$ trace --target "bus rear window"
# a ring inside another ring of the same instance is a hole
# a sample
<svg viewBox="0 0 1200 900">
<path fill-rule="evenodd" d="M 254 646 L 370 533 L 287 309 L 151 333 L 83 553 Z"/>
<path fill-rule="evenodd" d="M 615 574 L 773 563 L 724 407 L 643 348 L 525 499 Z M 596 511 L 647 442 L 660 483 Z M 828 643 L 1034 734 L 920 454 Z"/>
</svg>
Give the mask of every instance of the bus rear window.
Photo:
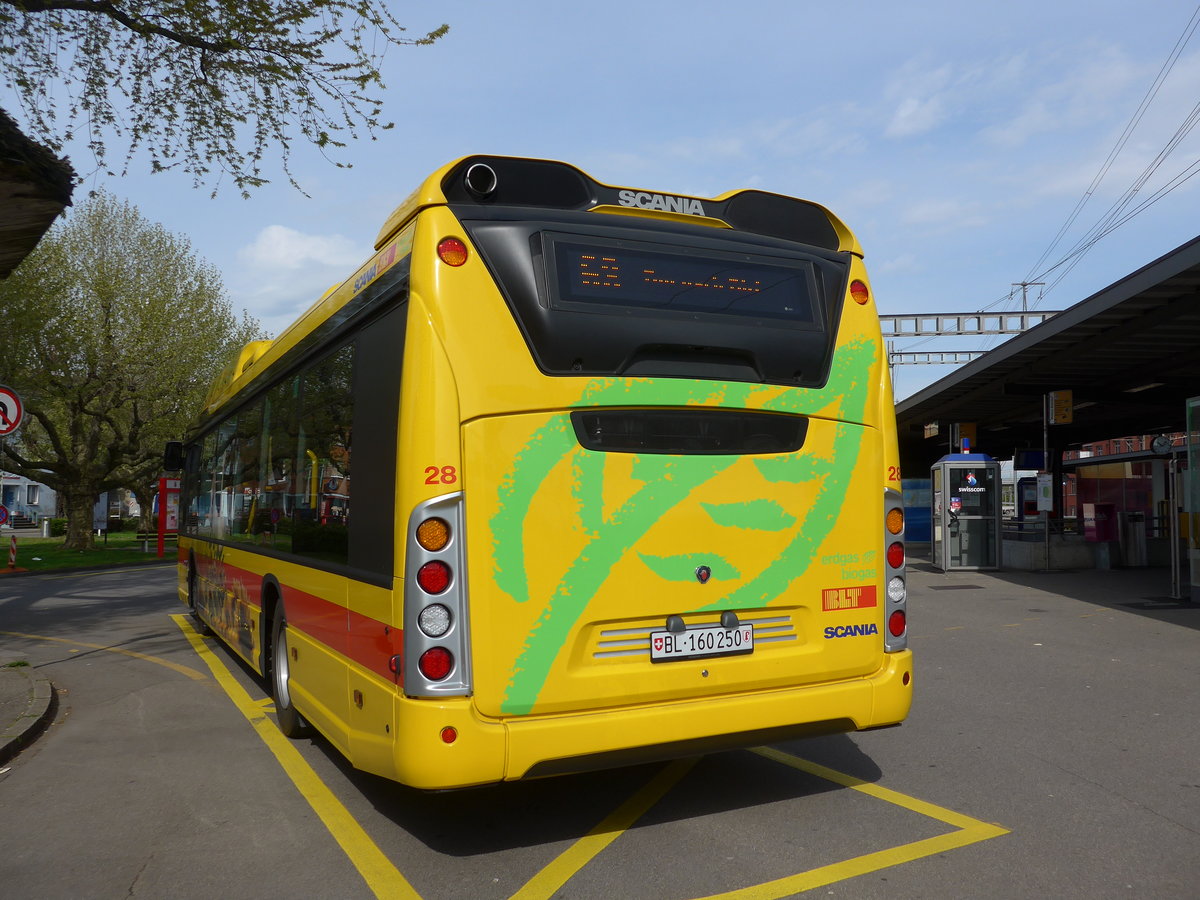
<svg viewBox="0 0 1200 900">
<path fill-rule="evenodd" d="M 475 217 L 462 220 L 505 298 L 539 368 L 549 376 L 673 377 L 808 386 L 822 385 L 827 378 L 851 255 L 739 232 L 646 219 L 630 224 L 621 217 L 564 211 L 551 218 L 530 218 L 527 210 L 489 209 L 490 219 L 473 209 Z"/>
<path fill-rule="evenodd" d="M 557 289 L 550 300 L 555 307 L 579 309 L 581 305 L 591 305 L 769 318 L 808 326 L 815 322 L 815 286 L 812 265 L 804 261 L 767 261 L 742 254 L 713 252 L 688 252 L 649 243 L 569 239 L 562 235 L 547 234 Z"/>
</svg>

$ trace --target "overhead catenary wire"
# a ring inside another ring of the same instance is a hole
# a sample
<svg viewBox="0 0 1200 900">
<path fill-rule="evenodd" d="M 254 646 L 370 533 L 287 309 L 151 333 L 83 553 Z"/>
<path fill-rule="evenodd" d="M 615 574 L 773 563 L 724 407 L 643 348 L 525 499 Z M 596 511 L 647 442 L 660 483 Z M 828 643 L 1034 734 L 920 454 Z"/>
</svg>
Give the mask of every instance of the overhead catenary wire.
<svg viewBox="0 0 1200 900">
<path fill-rule="evenodd" d="M 1046 295 L 1054 289 L 1098 242 L 1200 173 L 1200 158 L 1192 161 L 1166 183 L 1131 208 L 1134 201 L 1150 179 L 1200 121 L 1200 103 L 1193 107 L 1160 151 L 1100 218 L 1058 261 L 1043 269 L 1039 269 L 1061 243 L 1105 178 L 1159 93 L 1164 83 L 1200 25 L 1200 4 L 1193 12 L 1156 76 L 1087 188 L 1050 243 L 1030 269 L 1022 284 L 1043 283 L 1051 274 L 1058 273 L 1043 287 L 1028 309 L 1036 309 Z M 978 310 L 982 313 L 1017 303 L 1015 287 Z M 933 339 L 926 339 L 904 346 L 903 350 L 911 350 Z M 983 349 L 989 349 L 996 337 L 985 338 Z"/>
<path fill-rule="evenodd" d="M 1142 212 L 1190 178 L 1200 160 L 1192 162 L 1164 186 L 1127 214 L 1126 209 L 1158 169 L 1200 121 L 1200 102 L 1188 114 L 1162 149 L 1091 228 L 1057 262 L 1025 280 L 1041 280 L 1057 270 L 1062 269 L 1042 294 L 1049 293 L 1079 262 L 1092 247 L 1118 227 Z M 1197 6 L 1159 73 L 1130 122 L 1133 126 L 1139 122 L 1186 46 L 1200 25 L 1200 6 Z M 1030 272 L 1036 271 L 1060 240 L 1064 230 L 1072 224 L 1085 203 L 1127 140 L 1131 129 L 1128 125 L 1105 163 L 1064 227 Z"/>
<path fill-rule="evenodd" d="M 1062 240 L 1102 182 L 1155 98 L 1200 23 L 1200 5 L 1198 5 L 1158 73 L 1155 79 L 1089 185 L 1047 248 L 1031 267 L 1024 280 L 1030 282 L 1045 275 L 1034 275 Z"/>
<path fill-rule="evenodd" d="M 1056 263 L 1038 276 L 1043 277 L 1066 265 L 1049 287 L 1057 285 L 1096 243 L 1171 192 L 1192 177 L 1200 164 L 1200 159 L 1191 162 L 1177 175 L 1131 210 L 1125 212 L 1146 183 L 1178 145 L 1200 122 L 1200 102 L 1193 109 L 1167 144 L 1096 224 Z"/>
</svg>

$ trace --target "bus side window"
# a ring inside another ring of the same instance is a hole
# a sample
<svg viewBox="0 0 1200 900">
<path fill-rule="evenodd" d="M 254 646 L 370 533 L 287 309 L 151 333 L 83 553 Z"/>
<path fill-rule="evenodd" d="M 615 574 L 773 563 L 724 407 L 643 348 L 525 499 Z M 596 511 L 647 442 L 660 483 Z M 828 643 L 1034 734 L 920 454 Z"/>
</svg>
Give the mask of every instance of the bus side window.
<svg viewBox="0 0 1200 900">
<path fill-rule="evenodd" d="M 293 517 L 292 552 L 331 562 L 346 563 L 349 555 L 348 524 L 350 516 L 350 484 L 351 438 L 354 403 L 352 388 L 355 354 L 354 344 L 342 347 L 301 374 L 301 416 L 295 469 L 300 476 Z"/>
</svg>

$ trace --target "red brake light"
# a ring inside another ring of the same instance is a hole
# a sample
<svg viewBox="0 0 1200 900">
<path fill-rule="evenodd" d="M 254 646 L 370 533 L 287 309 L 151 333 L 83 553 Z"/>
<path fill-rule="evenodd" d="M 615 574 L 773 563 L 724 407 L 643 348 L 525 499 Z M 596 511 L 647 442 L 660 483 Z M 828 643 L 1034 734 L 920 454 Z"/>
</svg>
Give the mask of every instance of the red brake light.
<svg viewBox="0 0 1200 900">
<path fill-rule="evenodd" d="M 894 542 L 887 549 L 886 557 L 888 566 L 892 568 L 900 568 L 904 563 L 905 556 L 903 544 L 899 542 Z"/>
<path fill-rule="evenodd" d="M 444 263 L 453 267 L 462 266 L 467 261 L 468 253 L 465 243 L 458 238 L 448 237 L 441 240 L 437 247 L 437 254 Z"/>
<path fill-rule="evenodd" d="M 423 676 L 432 681 L 442 680 L 448 676 L 453 669 L 454 661 L 452 654 L 443 647 L 434 647 L 422 654 L 418 662 L 418 668 Z"/>
<path fill-rule="evenodd" d="M 900 637 L 905 631 L 906 627 L 906 616 L 904 612 L 900 610 L 896 610 L 890 616 L 888 622 L 889 631 L 893 637 Z"/>
<path fill-rule="evenodd" d="M 418 570 L 416 579 L 419 585 L 427 594 L 438 594 L 446 590 L 450 583 L 451 573 L 449 566 L 442 562 L 434 560 L 425 564 Z"/>
<path fill-rule="evenodd" d="M 866 304 L 870 298 L 869 290 L 866 284 L 860 280 L 854 280 L 850 286 L 850 293 L 855 302 L 861 305 Z"/>
</svg>

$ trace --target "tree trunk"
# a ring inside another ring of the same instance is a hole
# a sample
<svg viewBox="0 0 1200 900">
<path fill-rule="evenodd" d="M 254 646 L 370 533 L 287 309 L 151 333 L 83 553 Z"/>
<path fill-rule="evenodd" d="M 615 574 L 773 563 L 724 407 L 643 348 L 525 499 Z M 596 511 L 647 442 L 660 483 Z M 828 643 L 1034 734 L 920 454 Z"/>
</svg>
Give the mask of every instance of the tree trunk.
<svg viewBox="0 0 1200 900">
<path fill-rule="evenodd" d="M 94 547 L 93 522 L 93 510 L 99 493 L 73 488 L 65 492 L 67 511 L 67 530 L 64 548 L 76 550 L 90 550 Z"/>
<path fill-rule="evenodd" d="M 139 505 L 139 523 L 138 530 L 144 532 L 156 532 L 158 527 L 157 518 L 153 513 L 153 507 L 155 491 L 151 486 L 140 484 L 132 490 Z"/>
</svg>

